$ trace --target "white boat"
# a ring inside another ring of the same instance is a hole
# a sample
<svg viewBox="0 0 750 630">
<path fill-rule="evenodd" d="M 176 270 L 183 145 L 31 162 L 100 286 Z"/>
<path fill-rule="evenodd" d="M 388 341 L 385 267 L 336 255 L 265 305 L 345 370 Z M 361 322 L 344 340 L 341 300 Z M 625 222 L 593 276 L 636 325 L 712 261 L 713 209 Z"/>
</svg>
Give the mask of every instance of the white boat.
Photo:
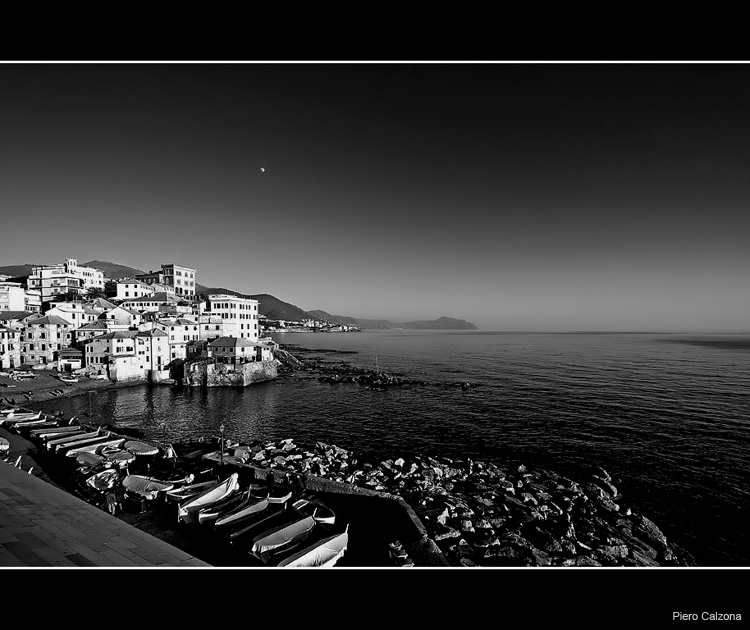
<svg viewBox="0 0 750 630">
<path fill-rule="evenodd" d="M 73 425 L 72 426 L 54 427 L 47 429 L 43 429 L 35 428 L 30 431 L 30 436 L 32 439 L 37 438 L 42 440 L 50 438 L 50 440 L 54 436 L 61 437 L 68 435 L 75 434 L 76 432 L 83 433 L 84 431 L 80 425 Z"/>
<path fill-rule="evenodd" d="M 101 435 L 99 431 L 93 432 L 83 432 L 85 433 L 75 432 L 71 435 L 67 434 L 63 437 L 47 440 L 45 445 L 48 450 L 55 450 L 58 445 L 69 443 L 79 440 L 94 437 Z"/>
<path fill-rule="evenodd" d="M 179 505 L 178 510 L 178 519 L 186 523 L 190 523 L 196 520 L 198 511 L 215 503 L 222 500 L 237 490 L 239 486 L 238 473 L 232 473 L 228 479 L 215 485 L 196 496 Z"/>
<path fill-rule="evenodd" d="M 58 376 L 59 380 L 66 383 L 77 383 L 79 379 L 77 377 L 73 376 L 59 375 L 61 376 Z"/>
<path fill-rule="evenodd" d="M 215 530 L 220 530 L 227 526 L 232 526 L 253 514 L 261 512 L 267 508 L 270 503 L 269 498 L 257 499 L 226 514 L 219 517 L 216 521 L 214 525 Z"/>
<path fill-rule="evenodd" d="M 0 420 L 0 424 L 10 425 L 17 422 L 39 420 L 42 416 L 42 411 L 34 412 L 24 412 L 12 411 L 1 416 Z"/>
<path fill-rule="evenodd" d="M 174 484 L 149 477 L 138 475 L 129 475 L 123 480 L 122 484 L 127 492 L 138 495 L 148 500 L 153 500 L 158 496 L 160 492 L 166 492 L 172 489 Z"/>
<path fill-rule="evenodd" d="M 280 568 L 292 568 L 333 567 L 344 554 L 348 545 L 348 525 L 343 533 L 330 536 L 307 547 L 287 557 L 276 565 Z"/>
<path fill-rule="evenodd" d="M 165 499 L 168 501 L 184 502 L 213 487 L 217 484 L 215 480 L 210 480 L 202 482 L 195 483 L 179 487 L 166 492 Z"/>
<path fill-rule="evenodd" d="M 293 522 L 275 527 L 260 534 L 254 538 L 250 553 L 266 563 L 272 555 L 292 549 L 306 540 L 317 523 L 314 516 L 308 516 Z"/>
<path fill-rule="evenodd" d="M 87 452 L 94 453 L 104 446 L 111 446 L 115 447 L 121 445 L 125 438 L 115 438 L 101 442 L 96 442 L 81 446 L 69 449 L 66 452 L 66 456 L 70 457 L 74 457 L 83 452 Z"/>
<path fill-rule="evenodd" d="M 108 467 L 112 465 L 106 458 L 95 453 L 84 451 L 76 455 L 76 461 L 79 465 L 93 468 L 98 467 Z"/>
<path fill-rule="evenodd" d="M 55 445 L 52 450 L 57 453 L 61 453 L 71 448 L 77 448 L 81 446 L 102 442 L 111 436 L 108 432 L 104 434 L 94 435 L 88 437 L 82 436 L 77 436 L 78 439 L 75 439 L 71 441 L 66 441 L 60 444 Z"/>
<path fill-rule="evenodd" d="M 45 416 L 40 418 L 27 420 L 17 420 L 13 419 L 6 421 L 5 426 L 18 433 L 24 428 L 28 427 L 43 426 L 57 426 L 57 423 L 50 425 Z"/>
</svg>

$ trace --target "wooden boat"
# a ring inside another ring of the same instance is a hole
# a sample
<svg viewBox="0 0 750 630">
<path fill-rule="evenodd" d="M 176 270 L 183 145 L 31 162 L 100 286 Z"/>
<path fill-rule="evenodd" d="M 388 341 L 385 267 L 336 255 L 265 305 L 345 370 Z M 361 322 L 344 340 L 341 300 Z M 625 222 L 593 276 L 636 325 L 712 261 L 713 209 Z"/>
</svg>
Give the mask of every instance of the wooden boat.
<svg viewBox="0 0 750 630">
<path fill-rule="evenodd" d="M 85 439 L 93 437 L 97 437 L 101 435 L 101 431 L 96 431 L 92 432 L 74 432 L 71 434 L 67 434 L 63 437 L 55 438 L 46 441 L 45 446 L 48 450 L 54 451 L 58 445 L 74 442 L 78 440 Z"/>
<path fill-rule="evenodd" d="M 308 500 L 300 499 L 290 506 L 288 502 L 284 504 L 279 504 L 282 508 L 273 510 L 265 510 L 249 518 L 243 528 L 236 529 L 229 534 L 229 542 L 234 546 L 240 547 L 251 546 L 255 536 L 273 527 L 290 523 L 309 516 L 300 511 L 308 504 Z"/>
<path fill-rule="evenodd" d="M 280 568 L 333 567 L 344 554 L 348 545 L 348 525 L 343 533 L 332 535 L 315 542 L 300 550 L 284 558 L 276 566 Z"/>
<path fill-rule="evenodd" d="M 23 421 L 38 420 L 42 418 L 42 411 L 34 412 L 21 412 L 11 411 L 11 412 L 4 414 L 0 417 L 0 424 L 7 426 L 17 422 Z"/>
<path fill-rule="evenodd" d="M 237 507 L 250 498 L 249 490 L 233 493 L 223 500 L 215 503 L 208 507 L 199 510 L 198 515 L 198 523 L 202 525 L 210 524 L 214 524 L 217 519 L 225 513 Z"/>
<path fill-rule="evenodd" d="M 249 497 L 238 506 L 232 510 L 220 515 L 214 524 L 214 532 L 227 534 L 236 529 L 247 524 L 247 520 L 254 515 L 258 514 L 275 505 L 276 510 L 283 509 L 283 504 L 271 504 L 268 498 L 259 499 L 251 493 Z"/>
<path fill-rule="evenodd" d="M 59 427 L 59 421 L 47 419 L 41 422 L 37 421 L 32 421 L 17 423 L 13 428 L 18 432 L 24 432 L 31 437 L 31 430 L 44 430 Z"/>
<path fill-rule="evenodd" d="M 122 484 L 126 492 L 143 498 L 147 500 L 153 500 L 157 498 L 160 493 L 169 491 L 173 488 L 173 484 L 149 477 L 138 475 L 127 475 L 123 481 Z"/>
<path fill-rule="evenodd" d="M 292 522 L 276 526 L 257 535 L 253 540 L 250 553 L 267 564 L 269 560 L 278 554 L 293 549 L 306 540 L 316 525 L 315 516 L 308 516 Z"/>
<path fill-rule="evenodd" d="M 93 453 L 98 451 L 101 448 L 107 446 L 117 446 L 121 445 L 125 438 L 117 437 L 119 438 L 106 439 L 100 442 L 99 441 L 77 447 L 69 448 L 64 454 L 69 457 L 74 457 L 83 452 L 89 452 Z"/>
<path fill-rule="evenodd" d="M 179 505 L 178 510 L 178 520 L 188 523 L 194 522 L 197 518 L 197 514 L 200 510 L 220 501 L 236 491 L 239 485 L 238 477 L 238 473 L 232 473 L 229 478 L 200 493 L 200 494 Z"/>
<path fill-rule="evenodd" d="M 74 426 L 56 427 L 47 429 L 43 428 L 33 429 L 29 432 L 30 439 L 37 439 L 41 440 L 52 439 L 56 437 L 61 437 L 68 435 L 79 433 L 84 433 L 85 431 L 81 426 L 75 425 Z"/>
<path fill-rule="evenodd" d="M 41 427 L 49 423 L 45 416 L 36 419 L 26 420 L 10 420 L 5 423 L 5 427 L 19 434 L 22 429 L 28 427 Z M 57 422 L 51 421 L 54 423 L 53 426 L 57 426 Z"/>
<path fill-rule="evenodd" d="M 175 488 L 166 492 L 165 497 L 166 501 L 183 502 L 195 497 L 208 489 L 213 488 L 216 484 L 216 480 L 207 481 L 191 484 Z"/>
<path fill-rule="evenodd" d="M 96 435 L 86 438 L 79 436 L 81 439 L 66 442 L 55 446 L 54 451 L 58 454 L 66 453 L 71 448 L 76 449 L 79 447 L 92 444 L 100 444 L 106 442 L 110 436 L 109 432 L 104 434 Z"/>
</svg>

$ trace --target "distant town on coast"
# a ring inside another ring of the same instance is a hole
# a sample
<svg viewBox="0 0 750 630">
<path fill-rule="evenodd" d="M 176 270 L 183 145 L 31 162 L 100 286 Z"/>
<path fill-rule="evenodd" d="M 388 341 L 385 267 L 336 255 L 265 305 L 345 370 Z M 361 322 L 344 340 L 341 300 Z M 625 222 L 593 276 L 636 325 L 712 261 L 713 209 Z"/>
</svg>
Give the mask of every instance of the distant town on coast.
<svg viewBox="0 0 750 630">
<path fill-rule="evenodd" d="M 395 322 L 332 315 L 322 310 L 306 311 L 268 294 L 247 295 L 225 288 L 211 288 L 196 283 L 197 268 L 173 263 L 162 264 L 160 270 L 149 272 L 101 260 L 81 264 L 71 257 L 56 265 L 21 265 L 0 267 L 0 370 L 56 370 L 74 375 L 116 381 L 175 382 L 177 365 L 182 380 L 185 362 L 204 366 L 195 384 L 218 379 L 218 384 L 243 385 L 273 377 L 272 364 L 279 345 L 267 334 L 287 332 L 360 332 L 365 329 L 478 329 L 475 325 L 464 320 L 443 317 L 430 321 Z"/>
</svg>

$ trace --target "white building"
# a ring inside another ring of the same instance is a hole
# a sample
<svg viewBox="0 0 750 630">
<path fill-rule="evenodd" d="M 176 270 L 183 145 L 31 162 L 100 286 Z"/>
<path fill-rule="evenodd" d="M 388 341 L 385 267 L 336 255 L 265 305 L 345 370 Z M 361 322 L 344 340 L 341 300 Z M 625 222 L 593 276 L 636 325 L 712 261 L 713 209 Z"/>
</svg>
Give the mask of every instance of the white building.
<svg viewBox="0 0 750 630">
<path fill-rule="evenodd" d="M 200 334 L 198 322 L 193 320 L 184 318 L 170 319 L 159 319 L 155 324 L 155 328 L 160 330 L 168 335 L 169 353 L 170 360 L 175 359 L 186 359 L 186 346 L 188 342 L 199 340 Z"/>
<path fill-rule="evenodd" d="M 50 316 L 56 316 L 66 320 L 73 325 L 75 329 L 79 328 L 84 325 L 92 322 L 97 319 L 98 313 L 80 302 L 58 302 L 44 314 Z"/>
<path fill-rule="evenodd" d="M 206 306 L 201 308 L 201 315 L 219 316 L 222 321 L 222 336 L 235 337 L 242 339 L 247 339 L 253 342 L 257 342 L 259 335 L 258 312 L 258 300 L 227 294 L 209 294 Z"/>
<path fill-rule="evenodd" d="M 128 300 L 152 295 L 157 292 L 155 286 L 133 278 L 123 278 L 117 281 L 117 292 L 116 296 L 117 300 Z"/>
<path fill-rule="evenodd" d="M 0 282 L 0 311 L 21 311 L 25 310 L 25 288 L 21 283 L 7 282 Z"/>
<path fill-rule="evenodd" d="M 135 380 L 146 380 L 151 372 L 162 373 L 169 362 L 168 354 L 169 348 L 166 333 L 156 329 L 145 331 L 113 331 L 88 340 L 85 345 L 85 355 L 86 367 L 90 373 L 104 375 L 114 381 Z"/>
<path fill-rule="evenodd" d="M 104 291 L 104 275 L 102 271 L 89 267 L 78 265 L 77 259 L 69 258 L 60 264 L 54 265 L 33 267 L 28 280 L 28 289 L 40 291 L 42 303 L 54 299 L 57 295 L 72 292 L 85 294 L 88 289 L 95 288 Z"/>
<path fill-rule="evenodd" d="M 40 317 L 26 321 L 24 331 L 20 338 L 22 363 L 34 365 L 48 365 L 54 363 L 57 359 L 57 352 L 64 348 L 70 347 L 72 343 L 72 333 L 74 329 L 73 325 L 61 318 L 53 315 Z"/>
<path fill-rule="evenodd" d="M 19 330 L 0 324 L 0 369 L 6 370 L 15 368 L 21 365 L 21 360 L 20 345 L 19 341 L 21 334 Z"/>
<path fill-rule="evenodd" d="M 196 269 L 172 263 L 162 264 L 162 269 L 163 283 L 174 287 L 175 293 L 177 297 L 185 297 L 190 298 L 195 296 L 195 281 Z"/>
</svg>

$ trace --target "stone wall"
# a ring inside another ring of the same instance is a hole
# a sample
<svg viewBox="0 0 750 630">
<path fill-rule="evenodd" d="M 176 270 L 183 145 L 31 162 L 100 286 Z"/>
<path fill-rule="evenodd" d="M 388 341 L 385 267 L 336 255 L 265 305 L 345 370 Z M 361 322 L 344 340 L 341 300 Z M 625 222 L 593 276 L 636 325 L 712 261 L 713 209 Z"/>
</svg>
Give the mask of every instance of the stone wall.
<svg viewBox="0 0 750 630">
<path fill-rule="evenodd" d="M 245 387 L 252 384 L 273 379 L 278 376 L 277 365 L 276 361 L 266 361 L 247 363 L 239 366 L 217 363 L 208 363 L 202 360 L 185 363 L 184 368 L 183 385 L 198 387 Z"/>
</svg>

